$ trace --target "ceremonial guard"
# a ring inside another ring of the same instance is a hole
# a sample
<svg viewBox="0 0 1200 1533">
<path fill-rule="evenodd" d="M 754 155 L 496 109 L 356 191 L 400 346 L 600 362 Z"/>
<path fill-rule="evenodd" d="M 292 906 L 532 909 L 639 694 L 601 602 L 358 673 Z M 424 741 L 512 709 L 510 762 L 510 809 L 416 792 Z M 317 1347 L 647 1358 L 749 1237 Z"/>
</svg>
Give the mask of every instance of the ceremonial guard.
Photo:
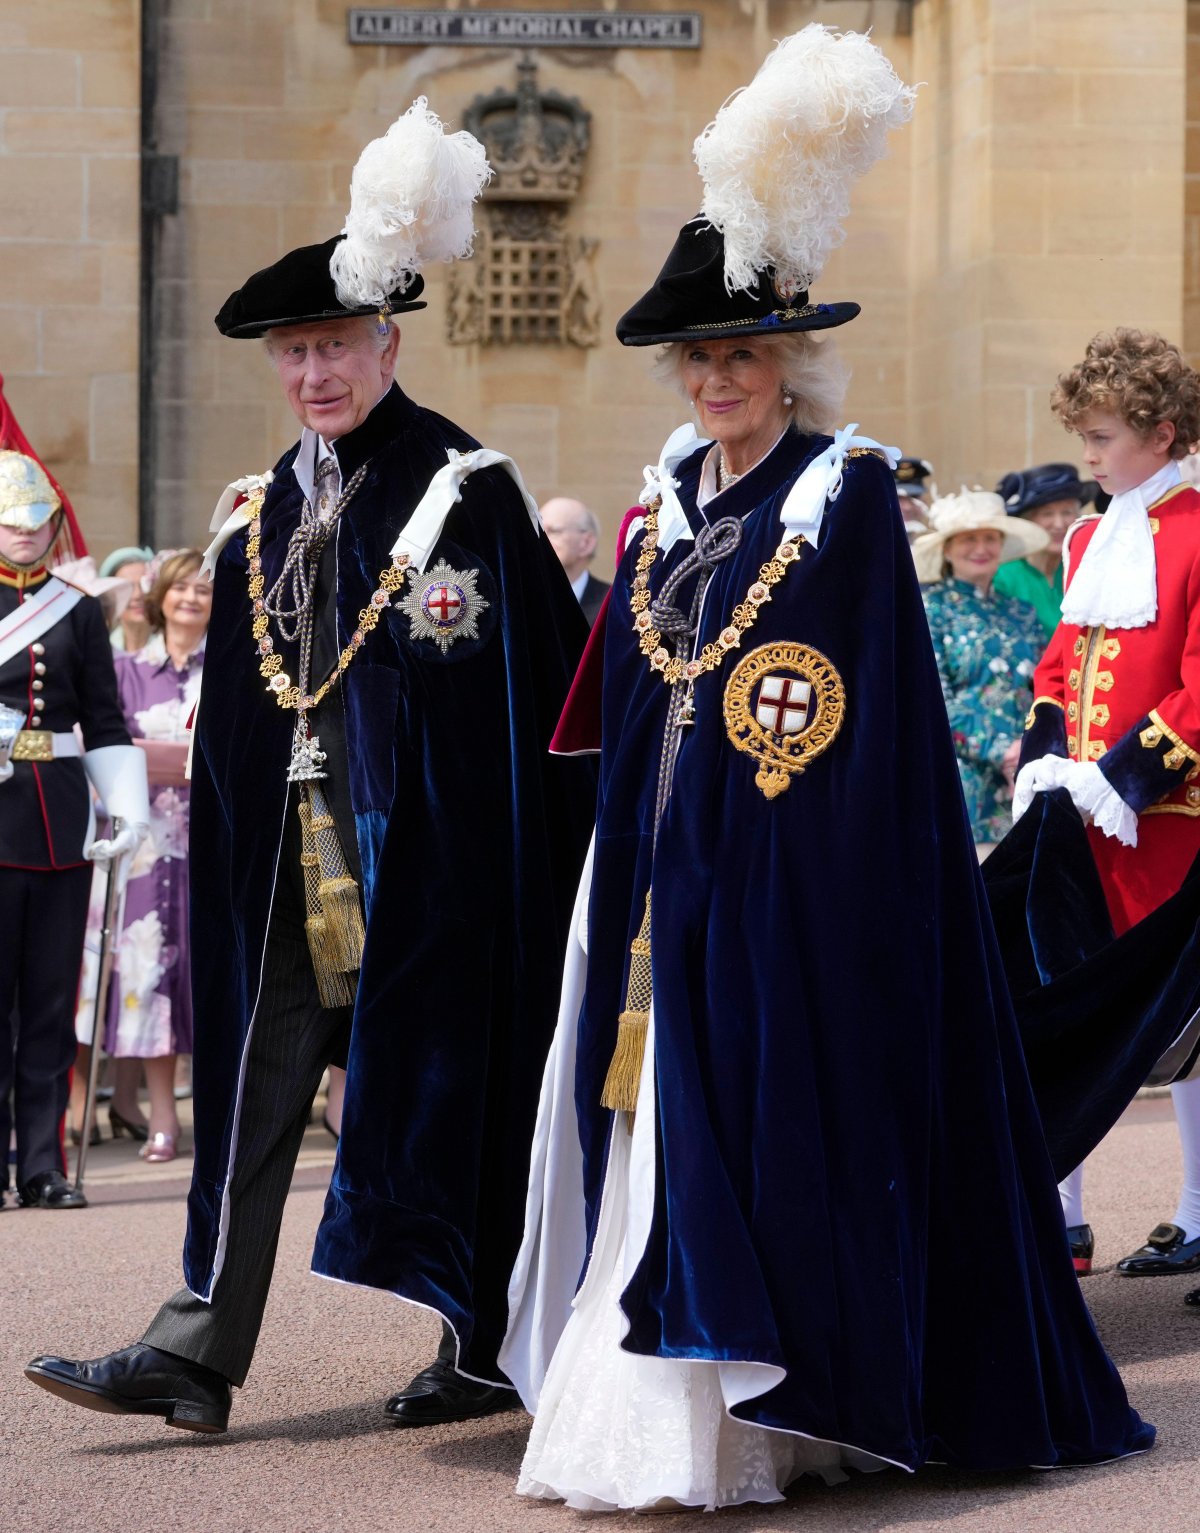
<svg viewBox="0 0 1200 1533">
<path fill-rule="evenodd" d="M 516 1400 L 497 1364 L 508 1277 L 519 1239 L 538 1083 L 555 1016 L 553 987 L 595 802 L 586 764 L 552 761 L 547 746 L 587 629 L 514 464 L 406 396 L 394 381 L 400 314 L 422 309 L 419 266 L 469 249 L 472 204 L 488 174 L 481 144 L 465 133 L 446 136 L 422 99 L 359 159 L 346 235 L 292 251 L 231 295 L 216 320 L 224 336 L 262 339 L 304 431 L 270 474 L 240 482 L 218 510 L 214 597 L 196 731 L 192 786 L 195 1163 L 184 1257 L 186 1288 L 165 1303 L 140 1343 L 90 1363 L 39 1357 L 27 1373 L 50 1391 L 92 1409 L 162 1415 L 175 1427 L 220 1432 L 249 1367 L 265 1305 L 286 1193 L 317 1086 L 331 1061 L 347 1065 L 342 1138 L 312 1261 L 317 1274 L 382 1289 L 443 1317 L 440 1357 L 386 1404 L 391 1420 L 410 1427 L 480 1415 Z"/>
<path fill-rule="evenodd" d="M 660 371 L 683 386 L 703 434 L 681 426 L 650 471 L 604 619 L 600 802 L 590 887 L 584 887 L 534 1147 L 525 1243 L 513 1279 L 504 1364 L 535 1417 L 517 1491 L 589 1510 L 776 1502 L 796 1476 L 937 1463 L 991 1471 L 1101 1461 L 1149 1447 L 1154 1431 L 1139 1419 L 1094 1331 L 1068 1257 L 1056 1190 L 987 919 L 928 629 L 884 450 L 849 427 L 828 434 L 845 385 L 820 333 L 855 319 L 857 304 L 814 300 L 809 290 L 837 236 L 852 177 L 879 158 L 913 98 L 869 39 L 812 25 L 782 43 L 695 143 L 705 191 L 701 215 L 683 227 L 654 285 L 617 324 L 625 345 L 666 347 Z M 993 1238 L 986 1263 L 964 1232 L 965 1203 Z"/>
<path fill-rule="evenodd" d="M 933 482 L 933 466 L 929 461 L 921 458 L 903 456 L 897 461 L 893 477 L 902 518 L 910 541 L 929 526 L 929 510 L 936 492 Z"/>
<path fill-rule="evenodd" d="M 53 574 L 54 563 L 82 553 L 57 492 L 39 462 L 22 451 L 0 450 L 0 933 L 0 1141 L 5 1157 L 0 1206 L 8 1189 L 7 1151 L 14 1122 L 17 1141 L 17 1192 L 22 1206 L 52 1209 L 85 1207 L 85 1196 L 65 1178 L 60 1129 L 75 1052 L 74 1016 L 94 861 L 114 862 L 135 848 L 149 821 L 144 755 L 132 745 L 119 704 L 107 628 L 99 601 Z M 90 785 L 124 826 L 114 838 L 95 841 Z"/>
<path fill-rule="evenodd" d="M 1173 345 L 1156 335 L 1120 329 L 1094 337 L 1083 361 L 1059 378 L 1051 403 L 1061 422 L 1081 438 L 1085 463 L 1111 500 L 1103 516 L 1091 515 L 1075 523 L 1064 544 L 1063 614 L 1034 677 L 1034 702 L 1026 723 L 1013 815 L 1025 813 L 1035 793 L 1064 789 L 1089 826 L 1087 834 L 1111 922 L 1110 935 L 1121 938 L 1179 891 L 1200 848 L 1200 493 L 1181 479 L 1179 464 L 1200 435 L 1200 379 Z M 1127 1276 L 1164 1275 L 1200 1269 L 1200 1080 L 1185 1080 L 1171 1087 L 1184 1149 L 1184 1185 L 1174 1217 L 1153 1229 L 1144 1247 L 1117 1264 Z M 1081 1165 L 1060 1187 L 1076 1266 L 1081 1275 L 1091 1268 L 1095 1240 L 1083 1213 Z"/>
</svg>

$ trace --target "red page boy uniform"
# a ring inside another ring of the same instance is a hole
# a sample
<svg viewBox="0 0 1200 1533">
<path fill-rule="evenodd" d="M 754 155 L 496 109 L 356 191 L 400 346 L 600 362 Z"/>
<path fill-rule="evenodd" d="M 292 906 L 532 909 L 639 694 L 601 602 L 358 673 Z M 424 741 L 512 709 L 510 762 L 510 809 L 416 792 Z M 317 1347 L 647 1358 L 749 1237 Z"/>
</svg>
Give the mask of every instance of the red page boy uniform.
<svg viewBox="0 0 1200 1533">
<path fill-rule="evenodd" d="M 1158 467 L 1132 489 L 1118 489 L 1104 515 L 1077 523 L 1064 547 L 1065 581 L 1063 615 L 1034 678 L 1034 703 L 1028 718 L 1014 800 L 1014 817 L 1020 816 L 1037 790 L 1065 787 L 1088 824 L 1088 834 L 1116 935 L 1121 935 L 1178 891 L 1200 847 L 1200 493 L 1182 483 L 1174 452 L 1195 433 L 1177 431 L 1159 439 Z M 1200 1269 L 1200 1083 L 1200 1079 L 1179 1081 L 1171 1087 L 1186 1169 L 1175 1218 L 1154 1228 L 1144 1246 L 1117 1264 L 1126 1276 L 1166 1275 Z M 1186 395 L 1195 393 L 1195 380 L 1176 351 L 1157 338 L 1119 330 L 1114 337 L 1097 337 L 1081 370 L 1113 364 L 1133 372 L 1152 350 L 1155 360 L 1172 355 L 1177 366 L 1176 397 L 1185 401 L 1179 424 L 1189 425 Z M 1086 452 L 1102 462 L 1107 448 L 1092 441 L 1097 434 L 1152 441 L 1132 415 L 1135 387 L 1100 375 L 1109 386 L 1105 404 L 1063 419 L 1084 438 Z M 1090 1272 L 1094 1241 L 1083 1215 L 1083 1166 L 1077 1167 L 1060 1185 L 1069 1241 L 1079 1274 Z"/>
<path fill-rule="evenodd" d="M 1147 505 L 1158 596 L 1155 620 L 1137 628 L 1073 622 L 1065 616 L 1076 574 L 1103 521 L 1097 515 L 1077 524 L 1066 546 L 1068 565 L 1064 614 L 1035 673 L 1034 696 L 1021 755 L 1021 767 L 1049 756 L 1095 766 L 1102 783 L 1088 835 L 1118 936 L 1176 892 L 1200 847 L 1200 492 L 1179 482 L 1179 470 L 1172 462 L 1161 474 L 1171 485 Z M 1100 802 L 1105 787 L 1120 801 L 1105 818 Z"/>
</svg>

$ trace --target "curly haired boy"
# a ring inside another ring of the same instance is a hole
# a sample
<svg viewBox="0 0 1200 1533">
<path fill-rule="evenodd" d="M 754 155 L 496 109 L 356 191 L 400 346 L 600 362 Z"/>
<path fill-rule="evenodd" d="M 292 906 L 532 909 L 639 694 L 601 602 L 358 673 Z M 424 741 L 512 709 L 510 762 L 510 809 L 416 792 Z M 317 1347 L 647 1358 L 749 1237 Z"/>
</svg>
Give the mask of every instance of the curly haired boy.
<svg viewBox="0 0 1200 1533">
<path fill-rule="evenodd" d="M 1178 463 L 1200 440 L 1200 378 L 1174 346 L 1156 334 L 1121 328 L 1093 338 L 1082 361 L 1058 378 L 1050 404 L 1065 428 L 1080 437 L 1084 462 L 1111 500 L 1106 513 L 1077 522 L 1064 545 L 1065 587 L 1061 619 L 1034 677 L 1035 701 L 1026 725 L 1014 805 L 1018 817 L 1037 791 L 1065 787 L 1084 818 L 1116 934 L 1126 931 L 1178 890 L 1200 848 L 1200 493 L 1182 481 Z M 1185 1184 L 1173 1220 L 1155 1227 L 1145 1246 L 1118 1264 L 1126 1276 L 1165 1274 L 1200 1270 L 1200 1079 L 1171 1087 L 1184 1148 Z M 1094 1238 L 1083 1218 L 1081 1166 L 1060 1187 L 1077 1272 L 1090 1271 Z"/>
</svg>

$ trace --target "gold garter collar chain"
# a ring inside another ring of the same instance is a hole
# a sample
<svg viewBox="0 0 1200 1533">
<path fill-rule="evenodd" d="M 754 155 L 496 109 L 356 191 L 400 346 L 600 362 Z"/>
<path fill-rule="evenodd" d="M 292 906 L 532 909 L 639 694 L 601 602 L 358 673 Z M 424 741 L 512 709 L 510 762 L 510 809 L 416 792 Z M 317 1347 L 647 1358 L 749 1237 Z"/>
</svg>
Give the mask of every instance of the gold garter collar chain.
<svg viewBox="0 0 1200 1533">
<path fill-rule="evenodd" d="M 283 662 L 268 631 L 269 622 L 264 595 L 264 579 L 260 554 L 261 536 L 261 511 L 266 489 L 256 489 L 249 498 L 251 509 L 246 548 L 249 572 L 249 594 L 253 616 L 252 633 L 260 659 L 259 669 L 280 708 L 303 711 L 316 707 L 326 694 L 338 681 L 379 621 L 392 596 L 403 588 L 411 561 L 409 554 L 394 554 L 389 565 L 380 573 L 378 585 L 367 605 L 359 612 L 357 625 L 328 677 L 315 692 L 302 697 L 300 688 L 283 669 Z"/>
<path fill-rule="evenodd" d="M 658 515 L 662 499 L 656 498 L 646 509 L 644 542 L 636 564 L 630 603 L 641 652 L 648 658 L 651 667 L 669 686 L 682 679 L 691 682 L 720 665 L 730 651 L 740 646 L 742 636 L 756 623 L 760 606 L 771 599 L 771 589 L 783 578 L 790 564 L 799 558 L 801 546 L 807 542 L 802 533 L 782 540 L 772 557 L 761 566 L 757 580 L 749 587 L 744 600 L 733 609 L 730 623 L 722 629 L 716 640 L 705 645 L 698 656 L 687 660 L 671 655 L 661 642 L 661 632 L 654 625 L 650 610 L 649 573 L 658 556 Z"/>
</svg>

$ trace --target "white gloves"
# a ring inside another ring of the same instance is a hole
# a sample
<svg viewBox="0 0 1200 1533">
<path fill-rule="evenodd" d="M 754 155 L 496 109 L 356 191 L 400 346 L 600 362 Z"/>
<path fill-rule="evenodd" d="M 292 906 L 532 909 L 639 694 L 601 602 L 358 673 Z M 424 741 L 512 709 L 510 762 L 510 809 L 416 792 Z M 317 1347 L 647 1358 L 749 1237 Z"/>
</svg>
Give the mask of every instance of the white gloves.
<svg viewBox="0 0 1200 1533">
<path fill-rule="evenodd" d="M 1137 845 L 1137 817 L 1104 776 L 1095 762 L 1082 763 L 1049 754 L 1027 764 L 1016 776 L 1013 804 L 1014 823 L 1027 810 L 1036 792 L 1065 788 L 1086 823 L 1093 823 L 1105 834 L 1130 847 Z"/>
<path fill-rule="evenodd" d="M 92 841 L 83 851 L 87 859 L 102 863 L 115 863 L 133 853 L 148 831 L 150 817 L 145 753 L 137 747 L 116 745 L 84 752 L 83 762 L 86 773 L 111 818 L 122 820 L 122 827 L 116 836 Z"/>
<path fill-rule="evenodd" d="M 127 854 L 132 854 L 140 844 L 148 829 L 145 823 L 136 823 L 131 825 L 124 825 L 115 837 L 95 839 L 85 852 L 86 859 L 102 863 L 110 863 Z"/>
</svg>

